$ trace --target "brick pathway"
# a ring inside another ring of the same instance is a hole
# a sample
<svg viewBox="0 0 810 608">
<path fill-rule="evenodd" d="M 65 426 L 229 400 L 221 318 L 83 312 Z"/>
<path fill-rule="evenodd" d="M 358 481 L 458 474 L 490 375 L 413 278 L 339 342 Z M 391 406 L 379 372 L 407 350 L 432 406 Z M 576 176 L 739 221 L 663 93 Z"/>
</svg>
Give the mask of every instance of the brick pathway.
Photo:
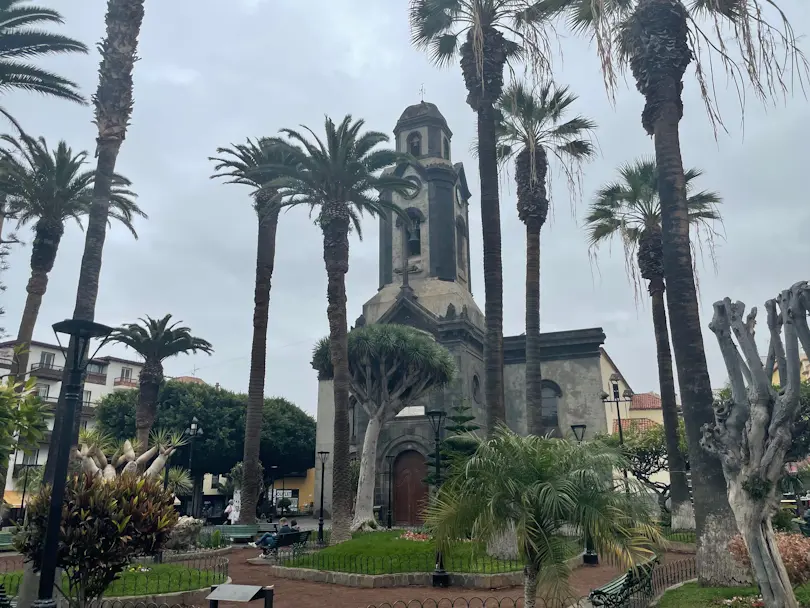
<svg viewBox="0 0 810 608">
<path fill-rule="evenodd" d="M 504 598 L 522 598 L 522 587 L 493 590 L 473 590 L 454 588 L 440 590 L 431 588 L 409 587 L 374 589 L 361 589 L 328 584 L 275 578 L 269 575 L 266 566 L 249 564 L 246 560 L 257 556 L 255 550 L 244 549 L 234 551 L 230 556 L 229 574 L 235 584 L 274 585 L 275 589 L 274 608 L 364 608 L 375 605 L 400 603 L 402 607 L 410 601 L 438 600 L 444 598 L 452 599 L 493 598 L 500 600 Z M 600 586 L 616 577 L 619 572 L 611 566 L 600 565 L 595 567 L 580 567 L 574 571 L 570 582 L 577 596 L 586 596 L 591 589 Z M 667 553 L 663 557 L 663 562 L 685 559 L 687 555 Z M 245 605 L 223 603 L 220 608 L 239 608 Z M 450 606 L 450 602 L 442 602 L 441 608 Z"/>
</svg>

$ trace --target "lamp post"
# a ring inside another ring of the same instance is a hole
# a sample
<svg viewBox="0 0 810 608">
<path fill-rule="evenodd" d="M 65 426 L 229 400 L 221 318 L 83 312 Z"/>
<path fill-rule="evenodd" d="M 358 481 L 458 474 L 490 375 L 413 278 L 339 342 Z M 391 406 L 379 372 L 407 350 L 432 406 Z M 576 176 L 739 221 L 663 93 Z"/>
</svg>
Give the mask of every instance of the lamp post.
<svg viewBox="0 0 810 608">
<path fill-rule="evenodd" d="M 388 502 L 387 525 L 388 530 L 392 529 L 393 495 L 393 483 L 394 485 L 393 466 L 395 455 L 390 453 L 386 458 L 388 463 L 388 474 L 389 478 L 388 489 Z"/>
<path fill-rule="evenodd" d="M 599 565 L 598 555 L 594 549 L 591 537 L 589 531 L 586 530 L 585 539 L 585 552 L 583 555 L 583 564 L 588 565 Z M 571 429 L 578 443 L 580 446 L 584 439 L 586 428 L 587 428 L 585 424 L 572 424 Z"/>
<path fill-rule="evenodd" d="M 190 474 L 192 470 L 192 466 L 194 447 L 195 442 L 198 437 L 202 437 L 204 433 L 196 416 L 194 416 L 189 427 L 185 432 L 189 439 L 189 462 L 188 466 Z M 198 498 L 196 488 L 192 491 L 191 510 L 191 514 L 193 517 L 197 517 L 198 508 Z"/>
<path fill-rule="evenodd" d="M 446 412 L 439 410 L 430 410 L 424 413 L 429 418 L 434 434 L 435 450 L 434 454 L 435 474 L 435 482 L 437 491 L 441 483 L 441 462 L 440 447 L 442 430 L 446 416 Z M 434 587 L 449 587 L 449 576 L 444 568 L 442 552 L 437 548 L 436 555 L 435 567 L 432 579 L 432 583 Z"/>
<path fill-rule="evenodd" d="M 321 476 L 320 499 L 320 511 L 318 525 L 318 545 L 324 545 L 324 497 L 325 475 L 325 465 L 329 455 L 329 451 L 318 451 L 317 455 L 321 463 Z"/>
<path fill-rule="evenodd" d="M 105 339 L 113 332 L 112 328 L 91 321 L 71 319 L 53 324 L 52 328 L 60 345 L 59 334 L 69 335 L 70 341 L 66 354 L 66 365 L 70 366 L 68 380 L 61 389 L 64 394 L 64 415 L 59 434 L 53 433 L 49 450 L 49 456 L 54 458 L 54 474 L 47 523 L 42 548 L 41 571 L 38 594 L 38 599 L 32 604 L 37 608 L 55 608 L 57 604 L 53 597 L 62 512 L 71 450 L 73 426 L 77 408 L 81 407 L 83 376 L 91 357 L 87 356 L 91 340 L 95 338 Z"/>
<path fill-rule="evenodd" d="M 621 415 L 621 403 L 632 403 L 633 391 L 628 388 L 623 391 L 622 396 L 620 396 L 619 387 L 618 383 L 621 377 L 616 372 L 610 376 L 612 393 L 612 397 L 605 392 L 602 393 L 602 400 L 606 403 L 615 403 L 617 418 L 618 431 L 620 444 L 623 451 L 624 439 Z M 628 478 L 628 472 L 626 468 L 621 469 L 625 480 L 625 489 L 629 493 L 629 486 L 627 482 Z"/>
</svg>

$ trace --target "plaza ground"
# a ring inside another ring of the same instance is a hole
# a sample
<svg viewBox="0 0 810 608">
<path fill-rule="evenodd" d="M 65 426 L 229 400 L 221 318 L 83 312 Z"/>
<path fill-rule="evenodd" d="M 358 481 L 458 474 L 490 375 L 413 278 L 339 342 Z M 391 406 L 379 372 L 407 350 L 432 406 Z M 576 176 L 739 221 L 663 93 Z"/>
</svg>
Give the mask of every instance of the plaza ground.
<svg viewBox="0 0 810 608">
<path fill-rule="evenodd" d="M 250 564 L 246 560 L 257 556 L 256 549 L 236 549 L 230 555 L 229 574 L 235 584 L 271 585 L 275 587 L 274 608 L 322 608 L 326 606 L 338 606 L 342 608 L 365 608 L 386 603 L 392 605 L 397 601 L 423 601 L 428 599 L 455 598 L 523 598 L 522 587 L 493 590 L 473 590 L 457 588 L 439 589 L 420 587 L 408 587 L 377 589 L 360 589 L 329 584 L 283 579 L 269 576 L 267 566 Z M 570 581 L 577 596 L 586 596 L 591 590 L 608 582 L 619 575 L 620 571 L 609 565 L 600 565 L 595 567 L 579 567 L 574 572 Z M 689 555 L 668 553 L 662 557 L 662 563 L 686 559 Z M 221 608 L 239 608 L 240 604 L 221 603 Z"/>
</svg>

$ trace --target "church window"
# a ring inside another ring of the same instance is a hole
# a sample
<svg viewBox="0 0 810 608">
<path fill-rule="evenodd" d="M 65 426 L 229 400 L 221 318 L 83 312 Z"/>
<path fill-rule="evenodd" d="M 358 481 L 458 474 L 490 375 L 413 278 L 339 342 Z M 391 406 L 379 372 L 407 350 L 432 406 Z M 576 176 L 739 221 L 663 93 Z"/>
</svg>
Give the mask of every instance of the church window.
<svg viewBox="0 0 810 608">
<path fill-rule="evenodd" d="M 478 375 L 474 375 L 472 382 L 472 394 L 473 400 L 477 403 L 481 403 L 481 390 L 480 381 Z"/>
<path fill-rule="evenodd" d="M 349 402 L 349 413 L 350 435 L 350 441 L 352 444 L 356 443 L 356 408 L 357 402 L 356 398 L 352 396 Z"/>
<path fill-rule="evenodd" d="M 407 142 L 408 152 L 413 156 L 421 156 L 422 142 L 422 138 L 420 133 L 416 132 L 412 132 L 407 138 Z"/>
<path fill-rule="evenodd" d="M 419 214 L 414 210 L 408 209 L 408 215 L 411 221 L 411 226 L 406 229 L 406 233 L 409 257 L 421 256 L 421 231 Z"/>
<path fill-rule="evenodd" d="M 459 218 L 456 225 L 456 248 L 457 266 L 459 270 L 464 271 L 466 270 L 466 231 L 461 218 Z"/>
<path fill-rule="evenodd" d="M 448 138 L 444 137 L 446 138 L 443 138 L 443 158 L 447 159 L 448 161 L 450 158 L 450 144 Z"/>
<path fill-rule="evenodd" d="M 546 432 L 553 432 L 554 436 L 559 436 L 559 400 L 562 395 L 562 392 L 557 384 L 548 380 L 542 380 L 542 393 L 541 423 Z"/>
</svg>

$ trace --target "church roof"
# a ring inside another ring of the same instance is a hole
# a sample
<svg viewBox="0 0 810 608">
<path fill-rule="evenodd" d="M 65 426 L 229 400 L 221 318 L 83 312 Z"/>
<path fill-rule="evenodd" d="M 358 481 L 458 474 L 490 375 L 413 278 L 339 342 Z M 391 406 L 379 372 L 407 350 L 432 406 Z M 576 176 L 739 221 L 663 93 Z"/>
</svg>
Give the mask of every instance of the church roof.
<svg viewBox="0 0 810 608">
<path fill-rule="evenodd" d="M 409 106 L 405 109 L 397 122 L 397 127 L 412 126 L 417 123 L 421 123 L 426 124 L 432 122 L 438 122 L 447 129 L 447 123 L 445 118 L 436 105 L 428 102 L 423 101 L 420 103 Z"/>
</svg>

